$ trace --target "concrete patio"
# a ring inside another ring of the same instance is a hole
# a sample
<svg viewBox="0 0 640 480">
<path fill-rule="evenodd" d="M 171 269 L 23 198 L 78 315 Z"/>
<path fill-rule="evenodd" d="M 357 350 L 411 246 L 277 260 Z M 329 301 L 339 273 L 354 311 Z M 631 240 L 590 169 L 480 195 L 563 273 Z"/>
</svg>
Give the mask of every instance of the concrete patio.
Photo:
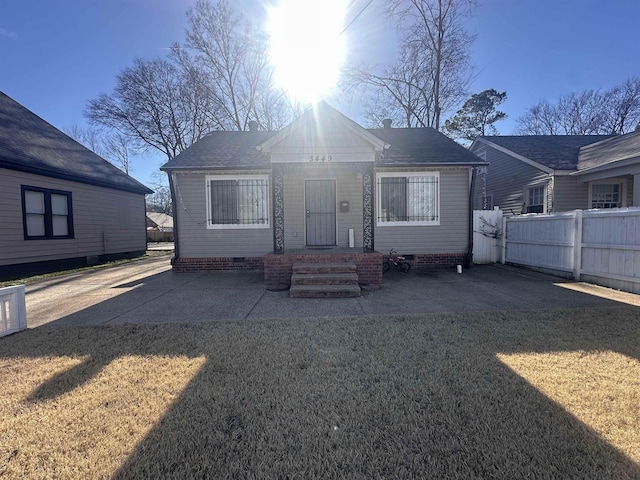
<svg viewBox="0 0 640 480">
<path fill-rule="evenodd" d="M 27 320 L 30 328 L 41 326 L 122 324 L 127 323 L 203 322 L 226 320 L 249 320 L 263 318 L 343 317 L 362 315 L 381 315 L 579 308 L 600 308 L 628 304 L 640 306 L 640 296 L 593 285 L 576 282 L 508 266 L 496 265 L 475 266 L 459 275 L 453 270 L 431 272 L 424 274 L 392 271 L 385 274 L 382 288 L 362 291 L 362 297 L 346 299 L 303 299 L 289 298 L 288 291 L 274 292 L 265 290 L 261 272 L 231 272 L 175 273 L 170 269 L 170 256 L 163 256 L 113 267 L 57 277 L 26 286 Z"/>
</svg>

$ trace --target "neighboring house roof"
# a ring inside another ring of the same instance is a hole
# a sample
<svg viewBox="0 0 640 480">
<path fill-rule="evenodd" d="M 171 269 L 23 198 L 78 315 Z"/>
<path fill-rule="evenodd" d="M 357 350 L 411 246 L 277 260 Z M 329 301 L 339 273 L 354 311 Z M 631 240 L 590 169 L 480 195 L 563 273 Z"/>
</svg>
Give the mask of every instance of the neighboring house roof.
<svg viewBox="0 0 640 480">
<path fill-rule="evenodd" d="M 491 143 L 499 146 L 528 159 L 554 170 L 577 170 L 580 147 L 614 137 L 610 135 L 524 135 L 522 136 L 480 136 L 478 140 Z"/>
<path fill-rule="evenodd" d="M 473 153 L 432 128 L 406 128 L 364 129 L 328 105 L 321 103 L 319 109 L 327 122 L 346 122 L 347 128 L 353 124 L 354 131 L 358 130 L 361 136 L 368 139 L 381 154 L 376 166 L 438 164 L 480 165 L 486 163 Z M 311 126 L 295 120 L 292 124 L 279 132 L 251 131 L 215 131 L 199 140 L 161 167 L 162 170 L 198 168 L 270 168 L 269 158 L 261 150 L 268 150 L 277 142 L 294 134 L 307 135 Z M 306 112 L 302 117 L 310 118 L 310 112 Z"/>
<path fill-rule="evenodd" d="M 587 170 L 591 170 L 597 167 L 604 167 L 611 164 L 635 158 L 640 159 L 640 132 L 631 132 L 631 133 L 614 137 L 592 144 L 585 146 L 580 149 L 578 168 L 580 172 Z"/>
<path fill-rule="evenodd" d="M 2 92 L 0 92 L 0 167 L 20 171 L 137 193 L 148 194 L 153 192 L 145 186 L 112 165 L 104 159 L 71 138 Z"/>
<path fill-rule="evenodd" d="M 173 228 L 173 217 L 164 213 L 154 212 L 147 212 L 146 217 L 152 222 L 155 227 L 168 228 Z"/>
</svg>

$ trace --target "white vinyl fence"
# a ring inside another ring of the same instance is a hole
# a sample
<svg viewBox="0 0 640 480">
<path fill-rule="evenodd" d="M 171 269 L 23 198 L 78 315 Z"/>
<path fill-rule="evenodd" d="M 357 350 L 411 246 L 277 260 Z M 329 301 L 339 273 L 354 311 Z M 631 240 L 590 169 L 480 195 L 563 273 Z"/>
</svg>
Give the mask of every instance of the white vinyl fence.
<svg viewBox="0 0 640 480">
<path fill-rule="evenodd" d="M 502 211 L 497 208 L 493 210 L 474 210 L 473 215 L 473 263 L 478 264 L 495 263 L 500 261 L 502 244 L 501 239 L 503 224 L 502 220 L 503 216 Z"/>
<path fill-rule="evenodd" d="M 603 210 L 580 210 L 551 214 L 536 214 L 502 218 L 502 263 L 509 263 L 533 267 L 550 273 L 636 293 L 640 293 L 640 207 Z"/>
<path fill-rule="evenodd" d="M 25 289 L 24 285 L 0 288 L 0 337 L 23 330 L 27 328 L 25 301 Z"/>
</svg>

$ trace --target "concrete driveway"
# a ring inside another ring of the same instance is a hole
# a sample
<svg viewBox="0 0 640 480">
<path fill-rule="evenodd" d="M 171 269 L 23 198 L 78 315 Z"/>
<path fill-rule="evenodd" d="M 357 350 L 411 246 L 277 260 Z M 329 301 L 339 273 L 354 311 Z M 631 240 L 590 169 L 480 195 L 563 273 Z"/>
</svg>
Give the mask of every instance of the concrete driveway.
<svg viewBox="0 0 640 480">
<path fill-rule="evenodd" d="M 261 272 L 243 272 L 176 273 L 171 270 L 169 255 L 98 270 L 64 276 L 31 284 L 26 287 L 27 319 L 30 328 L 45 325 L 94 325 L 131 323 L 200 322 L 234 319 L 241 320 L 294 317 L 336 317 L 375 314 L 404 314 L 607 307 L 628 304 L 640 306 L 640 296 L 582 283 L 574 282 L 513 267 L 494 265 L 476 266 L 458 275 L 454 270 L 404 274 L 393 271 L 386 274 L 381 289 L 363 290 L 361 298 L 345 299 L 293 299 L 288 297 L 288 291 L 272 292 L 264 290 Z"/>
</svg>

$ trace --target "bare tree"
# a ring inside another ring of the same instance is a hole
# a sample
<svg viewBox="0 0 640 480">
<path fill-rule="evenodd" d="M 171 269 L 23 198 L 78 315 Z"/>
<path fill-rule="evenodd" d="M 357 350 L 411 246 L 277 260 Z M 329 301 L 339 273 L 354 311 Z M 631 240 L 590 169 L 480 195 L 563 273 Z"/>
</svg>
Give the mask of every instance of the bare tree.
<svg viewBox="0 0 640 480">
<path fill-rule="evenodd" d="M 98 129 L 92 128 L 84 128 L 76 124 L 74 124 L 69 127 L 63 129 L 64 133 L 95 153 L 102 156 L 103 147 L 102 142 L 102 136 Z"/>
<path fill-rule="evenodd" d="M 352 67 L 348 72 L 348 84 L 352 87 L 367 87 L 374 92 L 370 98 L 366 114 L 370 121 L 378 115 L 370 107 L 382 107 L 396 123 L 407 127 L 428 126 L 439 129 L 442 115 L 456 106 L 467 94 L 466 90 L 471 80 L 471 70 L 469 48 L 476 37 L 466 32 L 463 26 L 464 18 L 475 4 L 474 0 L 391 0 L 387 9 L 389 13 L 400 21 L 399 28 L 401 32 L 399 59 L 395 64 L 379 72 L 368 66 Z"/>
<path fill-rule="evenodd" d="M 80 143 L 102 157 L 127 174 L 129 174 L 132 168 L 132 158 L 137 152 L 130 138 L 116 131 L 109 132 L 90 127 L 84 128 L 75 124 L 64 130 L 66 134 L 73 138 Z"/>
<path fill-rule="evenodd" d="M 114 165 L 126 173 L 129 174 L 132 169 L 132 157 L 134 153 L 134 150 L 128 137 L 118 132 L 114 132 L 105 136 L 103 139 L 104 156 Z"/>
<path fill-rule="evenodd" d="M 198 0 L 194 7 L 187 11 L 188 24 L 185 47 L 175 44 L 172 49 L 173 58 L 186 70 L 193 72 L 198 71 L 205 82 L 203 89 L 210 98 L 209 120 L 219 130 L 246 130 L 251 120 L 257 121 L 262 129 L 278 129 L 291 120 L 292 112 L 283 92 L 274 87 L 268 52 L 268 40 L 263 32 L 254 29 L 248 24 L 242 24 L 242 16 L 234 12 L 227 0 L 221 0 L 214 4 L 207 0 Z"/>
<path fill-rule="evenodd" d="M 605 131 L 613 133 L 627 133 L 633 131 L 640 123 L 640 77 L 634 77 L 629 79 L 624 83 L 605 92 L 603 96 L 603 124 Z"/>
<path fill-rule="evenodd" d="M 133 66 L 124 69 L 116 78 L 116 86 L 112 94 L 101 94 L 95 99 L 90 101 L 85 113 L 90 122 L 115 130 L 132 142 L 134 146 L 140 149 L 154 148 L 162 152 L 170 159 L 185 149 L 212 129 L 206 97 L 198 97 L 199 92 L 193 85 L 201 85 L 194 78 L 170 61 L 161 58 L 152 60 L 135 59 Z"/>
<path fill-rule="evenodd" d="M 155 193 L 146 196 L 146 205 L 147 211 L 164 213 L 172 216 L 172 209 L 173 207 L 171 193 L 166 174 L 158 171 L 152 174 L 151 186 Z"/>
<path fill-rule="evenodd" d="M 540 135 L 578 135 L 601 134 L 623 134 L 634 130 L 640 119 L 640 77 L 635 77 L 628 80 L 623 84 L 612 88 L 603 92 L 591 90 L 565 95 L 559 98 L 555 105 L 543 100 L 529 108 L 525 114 L 517 120 L 518 126 L 517 130 L 519 134 Z"/>
</svg>

